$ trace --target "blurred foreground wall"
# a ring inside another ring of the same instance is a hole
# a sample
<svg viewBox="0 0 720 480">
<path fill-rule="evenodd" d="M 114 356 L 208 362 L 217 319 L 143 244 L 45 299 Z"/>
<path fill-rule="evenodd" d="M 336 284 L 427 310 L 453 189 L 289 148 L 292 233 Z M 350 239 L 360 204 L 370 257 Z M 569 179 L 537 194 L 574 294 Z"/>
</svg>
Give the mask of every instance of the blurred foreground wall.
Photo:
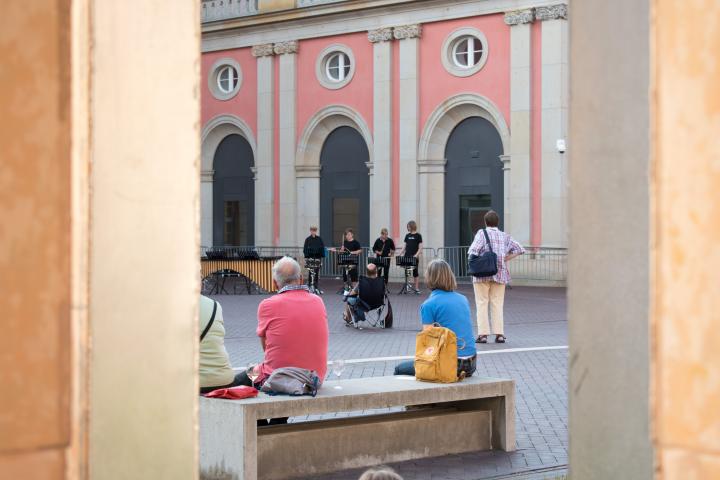
<svg viewBox="0 0 720 480">
<path fill-rule="evenodd" d="M 196 418 L 197 323 L 199 226 L 198 201 L 199 179 L 199 13 L 196 1 L 173 2 L 172 9 L 158 1 L 37 0 L 4 4 L 0 24 L 0 303 L 3 331 L 0 341 L 0 479 L 141 478 L 191 479 L 197 477 Z"/>
</svg>

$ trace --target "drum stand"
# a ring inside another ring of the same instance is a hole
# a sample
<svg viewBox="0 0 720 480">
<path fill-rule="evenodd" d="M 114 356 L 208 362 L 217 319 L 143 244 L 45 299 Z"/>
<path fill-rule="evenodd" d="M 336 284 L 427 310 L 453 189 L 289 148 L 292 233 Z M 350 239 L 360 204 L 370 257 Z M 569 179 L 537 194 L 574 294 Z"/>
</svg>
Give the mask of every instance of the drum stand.
<svg viewBox="0 0 720 480">
<path fill-rule="evenodd" d="M 351 291 L 353 287 L 352 282 L 350 276 L 350 271 L 356 266 L 352 265 L 344 265 L 342 266 L 344 274 L 344 281 L 343 288 L 336 293 L 341 294 Z"/>
<path fill-rule="evenodd" d="M 404 266 L 405 279 L 405 283 L 401 289 L 398 293 L 398 295 L 405 294 L 413 293 L 415 292 L 412 279 L 413 271 L 415 267 L 411 266 Z"/>
</svg>

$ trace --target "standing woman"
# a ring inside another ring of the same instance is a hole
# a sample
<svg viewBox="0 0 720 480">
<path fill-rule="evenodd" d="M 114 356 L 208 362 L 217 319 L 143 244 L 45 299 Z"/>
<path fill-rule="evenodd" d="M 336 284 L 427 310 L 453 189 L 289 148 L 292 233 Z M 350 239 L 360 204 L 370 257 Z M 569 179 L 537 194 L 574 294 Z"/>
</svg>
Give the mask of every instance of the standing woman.
<svg viewBox="0 0 720 480">
<path fill-rule="evenodd" d="M 418 265 L 421 251 L 422 251 L 422 235 L 417 232 L 417 226 L 416 221 L 412 220 L 407 223 L 408 234 L 405 235 L 404 241 L 403 256 L 412 256 L 418 258 Z M 414 290 L 416 294 L 420 295 L 419 284 L 419 274 L 418 267 L 413 268 L 413 274 L 415 285 Z"/>
<path fill-rule="evenodd" d="M 477 314 L 478 336 L 475 343 L 487 343 L 487 338 L 491 331 L 489 323 L 488 310 L 489 304 L 492 321 L 492 332 L 495 336 L 495 343 L 505 343 L 503 311 L 505 287 L 510 281 L 510 276 L 507 266 L 508 261 L 526 252 L 511 236 L 498 229 L 499 217 L 495 211 L 489 210 L 484 217 L 486 228 L 478 231 L 468 252 L 469 255 L 479 255 L 491 250 L 497 255 L 497 262 L 498 272 L 492 277 L 473 277 L 473 283 Z M 486 233 L 490 243 L 486 240 Z"/>
<path fill-rule="evenodd" d="M 372 249 L 376 256 L 382 258 L 389 258 L 393 256 L 395 251 L 395 245 L 393 240 L 389 237 L 387 228 L 381 228 L 380 236 L 375 242 Z M 386 266 L 380 267 L 383 271 L 377 276 L 383 276 L 386 285 L 387 285 L 389 276 L 389 262 Z"/>
<path fill-rule="evenodd" d="M 472 323 L 469 302 L 465 296 L 456 292 L 457 286 L 455 277 L 448 263 L 443 260 L 435 259 L 428 266 L 425 273 L 426 284 L 431 291 L 430 297 L 420 306 L 420 315 L 423 329 L 429 329 L 436 323 L 454 332 L 457 338 L 457 354 L 458 358 L 457 373 L 465 372 L 465 376 L 470 376 L 476 371 L 476 348 L 473 339 Z M 397 364 L 394 375 L 415 375 L 414 363 L 412 360 Z"/>
</svg>

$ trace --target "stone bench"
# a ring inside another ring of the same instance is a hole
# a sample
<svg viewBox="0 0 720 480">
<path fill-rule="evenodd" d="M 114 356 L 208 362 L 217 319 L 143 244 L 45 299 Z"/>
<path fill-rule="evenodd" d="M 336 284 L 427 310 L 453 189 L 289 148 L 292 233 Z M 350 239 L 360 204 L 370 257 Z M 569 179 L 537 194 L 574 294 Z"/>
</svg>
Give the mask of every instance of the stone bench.
<svg viewBox="0 0 720 480">
<path fill-rule="evenodd" d="M 491 449 L 510 451 L 515 449 L 514 381 L 474 376 L 459 383 L 445 384 L 421 382 L 407 376 L 388 376 L 325 382 L 316 397 L 269 396 L 261 393 L 257 398 L 242 400 L 227 400 L 200 398 L 200 478 L 205 480 L 234 479 L 280 479 L 298 477 L 419 458 Z M 259 427 L 255 426 L 257 419 L 349 412 L 413 406 L 405 411 Z"/>
</svg>

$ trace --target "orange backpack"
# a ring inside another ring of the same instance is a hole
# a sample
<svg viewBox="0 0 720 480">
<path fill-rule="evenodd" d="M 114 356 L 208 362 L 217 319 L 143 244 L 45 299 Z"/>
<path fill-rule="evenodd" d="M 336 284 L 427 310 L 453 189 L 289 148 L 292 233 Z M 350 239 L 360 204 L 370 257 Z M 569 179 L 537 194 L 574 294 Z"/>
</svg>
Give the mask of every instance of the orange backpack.
<svg viewBox="0 0 720 480">
<path fill-rule="evenodd" d="M 416 338 L 415 369 L 415 376 L 417 380 L 440 383 L 451 383 L 459 381 L 457 374 L 457 338 L 454 332 L 447 328 L 434 324 L 431 328 L 418 333 Z"/>
</svg>

